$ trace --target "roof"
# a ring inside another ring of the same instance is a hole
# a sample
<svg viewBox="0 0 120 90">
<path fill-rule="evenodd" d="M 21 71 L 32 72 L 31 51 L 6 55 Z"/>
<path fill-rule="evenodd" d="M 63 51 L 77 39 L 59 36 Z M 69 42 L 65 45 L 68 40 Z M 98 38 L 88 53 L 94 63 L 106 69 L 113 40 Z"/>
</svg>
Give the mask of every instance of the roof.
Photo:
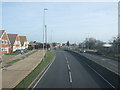
<svg viewBox="0 0 120 90">
<path fill-rule="evenodd" d="M 26 36 L 19 36 L 22 47 L 23 46 L 25 41 L 27 41 L 27 40 Z"/>
<path fill-rule="evenodd" d="M 113 45 L 111 44 L 103 44 L 103 47 L 111 47 Z"/>
<path fill-rule="evenodd" d="M 6 30 L 0 30 L 0 39 L 1 37 L 5 31 Z"/>
<path fill-rule="evenodd" d="M 16 37 L 19 35 L 17 34 L 7 34 L 11 44 L 13 47 L 14 41 L 15 43 Z"/>
</svg>

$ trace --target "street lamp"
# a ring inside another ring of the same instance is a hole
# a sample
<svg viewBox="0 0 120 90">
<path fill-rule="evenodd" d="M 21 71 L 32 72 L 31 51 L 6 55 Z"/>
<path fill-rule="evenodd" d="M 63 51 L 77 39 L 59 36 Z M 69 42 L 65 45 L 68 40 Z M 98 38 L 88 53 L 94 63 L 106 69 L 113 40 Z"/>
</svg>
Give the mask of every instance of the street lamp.
<svg viewBox="0 0 120 90">
<path fill-rule="evenodd" d="M 45 25 L 45 38 L 46 48 L 46 52 L 47 50 L 47 25 Z M 47 55 L 47 54 L 46 53 L 46 55 Z"/>
<path fill-rule="evenodd" d="M 44 35 L 45 29 L 44 31 L 45 25 L 45 10 L 49 10 L 46 8 L 44 8 L 43 13 L 43 62 L 44 60 Z"/>
</svg>

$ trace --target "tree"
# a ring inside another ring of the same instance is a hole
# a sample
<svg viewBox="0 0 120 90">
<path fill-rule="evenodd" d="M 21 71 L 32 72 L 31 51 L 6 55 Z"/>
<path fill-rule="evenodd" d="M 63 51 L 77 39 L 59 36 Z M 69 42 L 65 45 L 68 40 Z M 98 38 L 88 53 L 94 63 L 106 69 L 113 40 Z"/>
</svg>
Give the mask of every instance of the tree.
<svg viewBox="0 0 120 90">
<path fill-rule="evenodd" d="M 68 40 L 67 42 L 67 46 L 71 45 L 70 44 Z"/>
<path fill-rule="evenodd" d="M 100 49 L 102 47 L 103 43 L 102 41 L 98 40 L 97 40 L 94 38 L 86 38 L 86 40 L 84 42 L 86 48 L 93 49 Z"/>
</svg>

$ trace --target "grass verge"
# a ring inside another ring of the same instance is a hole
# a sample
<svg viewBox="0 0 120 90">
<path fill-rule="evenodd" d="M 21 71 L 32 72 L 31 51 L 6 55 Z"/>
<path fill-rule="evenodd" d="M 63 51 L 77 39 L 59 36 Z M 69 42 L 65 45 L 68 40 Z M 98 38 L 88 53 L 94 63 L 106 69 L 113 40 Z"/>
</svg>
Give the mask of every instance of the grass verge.
<svg viewBox="0 0 120 90">
<path fill-rule="evenodd" d="M 15 89 L 20 88 L 27 88 L 32 82 L 39 74 L 40 73 L 41 73 L 44 68 L 50 63 L 53 58 L 55 54 L 54 52 L 50 51 L 49 52 L 48 50 L 47 55 L 44 59 L 45 60 L 41 62 L 32 72 L 19 83 L 15 88 Z"/>
<path fill-rule="evenodd" d="M 120 56 L 118 56 L 116 55 L 117 56 L 113 55 L 115 56 L 110 55 L 112 56 L 108 55 L 103 55 L 104 57 L 112 59 L 120 60 Z"/>
<path fill-rule="evenodd" d="M 16 59 L 8 62 L 5 64 L 13 64 L 23 59 L 25 58 L 23 58 L 21 59 Z M 36 52 L 38 51 L 36 50 L 32 52 L 25 55 L 27 57 L 31 55 Z"/>
<path fill-rule="evenodd" d="M 8 64 L 13 64 L 21 60 L 22 59 L 16 59 L 14 60 L 7 63 Z"/>
<path fill-rule="evenodd" d="M 3 55 L 17 55 L 21 53 L 19 53 L 6 53 Z"/>
</svg>

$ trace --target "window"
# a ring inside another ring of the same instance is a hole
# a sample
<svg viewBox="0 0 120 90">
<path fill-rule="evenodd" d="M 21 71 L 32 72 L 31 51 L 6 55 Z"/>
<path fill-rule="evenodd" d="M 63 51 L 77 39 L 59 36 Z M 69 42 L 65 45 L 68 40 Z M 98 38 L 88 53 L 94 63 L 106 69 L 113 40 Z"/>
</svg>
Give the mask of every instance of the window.
<svg viewBox="0 0 120 90">
<path fill-rule="evenodd" d="M 8 40 L 2 40 L 2 44 L 7 44 L 8 42 Z"/>
<path fill-rule="evenodd" d="M 4 44 L 4 40 L 2 40 L 2 44 Z"/>
</svg>

